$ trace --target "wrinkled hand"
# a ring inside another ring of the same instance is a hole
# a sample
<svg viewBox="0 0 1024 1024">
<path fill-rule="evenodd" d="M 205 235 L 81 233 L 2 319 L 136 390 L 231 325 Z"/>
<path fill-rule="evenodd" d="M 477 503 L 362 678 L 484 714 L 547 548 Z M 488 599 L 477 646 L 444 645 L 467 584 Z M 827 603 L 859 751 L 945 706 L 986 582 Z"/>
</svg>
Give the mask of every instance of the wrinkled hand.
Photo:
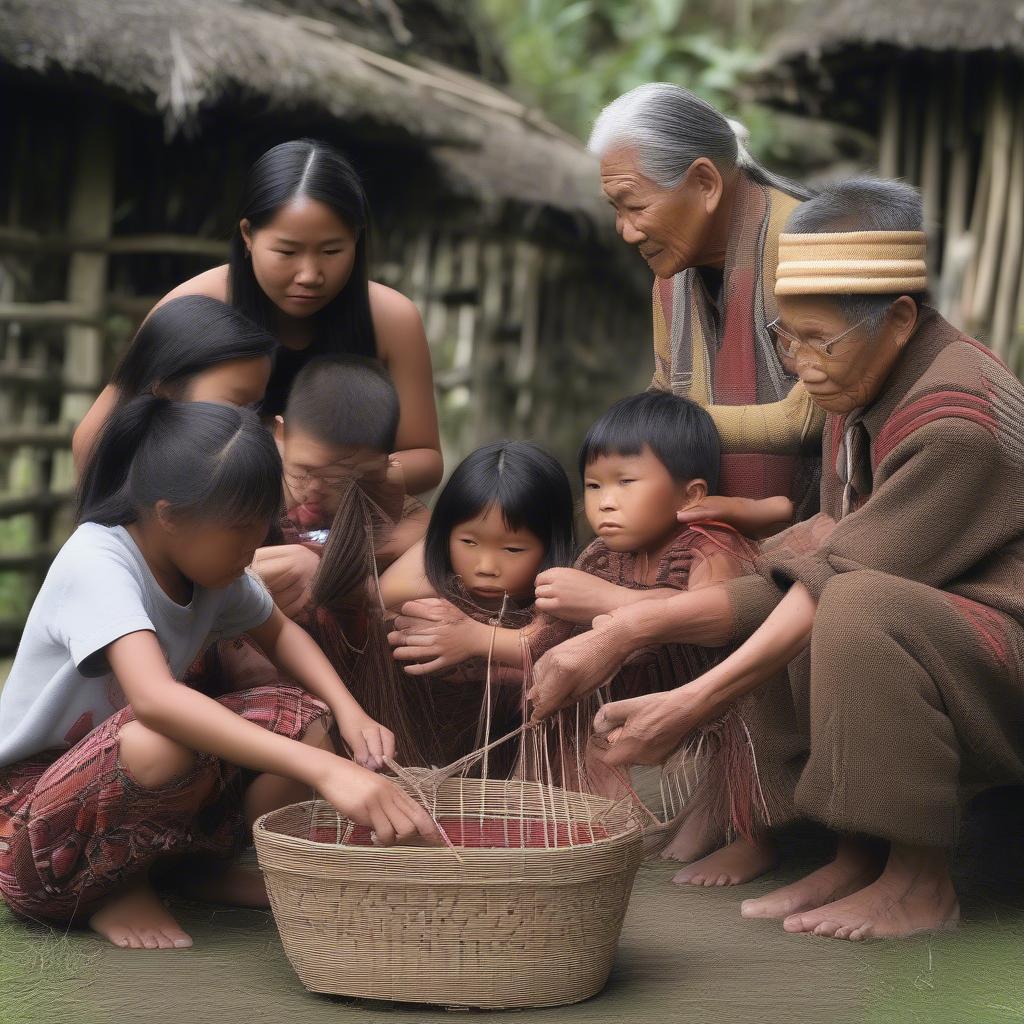
<svg viewBox="0 0 1024 1024">
<path fill-rule="evenodd" d="M 394 630 L 388 634 L 388 641 L 394 649 L 392 654 L 396 660 L 414 662 L 405 666 L 404 671 L 411 675 L 422 675 L 465 662 L 470 658 L 486 654 L 487 626 L 472 619 L 450 602 L 439 598 L 427 598 L 405 603 L 394 621 Z"/>
<path fill-rule="evenodd" d="M 607 748 L 603 750 L 596 746 L 600 759 L 610 765 L 637 764 L 659 764 L 678 748 L 688 734 L 714 716 L 687 685 L 675 690 L 607 703 L 599 710 L 594 719 L 595 734 L 607 740 Z"/>
<path fill-rule="evenodd" d="M 372 771 L 380 771 L 385 765 L 385 759 L 395 757 L 395 737 L 391 731 L 367 715 L 355 715 L 348 712 L 343 715 L 335 715 L 340 735 L 352 752 L 352 759 L 359 765 Z"/>
<path fill-rule="evenodd" d="M 551 568 L 538 575 L 535 586 L 536 604 L 537 609 L 568 622 L 588 625 L 596 617 L 629 602 L 636 592 L 616 585 L 584 571 L 570 568 Z"/>
<path fill-rule="evenodd" d="M 533 671 L 533 684 L 527 696 L 532 705 L 531 721 L 543 720 L 562 708 L 572 705 L 612 679 L 632 651 L 629 643 L 623 639 L 629 635 L 620 628 L 627 620 L 623 610 L 618 611 L 595 618 L 594 629 L 565 641 L 551 649 L 536 662 Z"/>
<path fill-rule="evenodd" d="M 288 544 L 258 548 L 251 567 L 264 582 L 280 610 L 290 618 L 295 619 L 307 608 L 311 600 L 311 583 L 321 561 L 315 552 L 300 544 Z"/>
<path fill-rule="evenodd" d="M 372 828 L 378 843 L 385 846 L 403 842 L 417 836 L 432 845 L 441 845 L 443 840 L 426 810 L 393 782 L 343 758 L 332 758 L 332 767 L 317 783 L 317 791 L 343 815 L 358 823 Z"/>
</svg>

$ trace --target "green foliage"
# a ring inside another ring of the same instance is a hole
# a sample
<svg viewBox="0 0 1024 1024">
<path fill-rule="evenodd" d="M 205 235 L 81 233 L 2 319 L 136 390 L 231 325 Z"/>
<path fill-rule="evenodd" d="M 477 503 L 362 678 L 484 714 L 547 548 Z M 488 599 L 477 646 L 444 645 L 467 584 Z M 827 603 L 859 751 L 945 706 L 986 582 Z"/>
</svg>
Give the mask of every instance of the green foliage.
<svg viewBox="0 0 1024 1024">
<path fill-rule="evenodd" d="M 756 65 L 765 39 L 783 22 L 801 0 L 592 0 L 478 0 L 502 39 L 513 83 L 556 122 L 584 139 L 596 114 L 607 102 L 636 85 L 653 81 L 668 81 L 687 87 L 729 114 L 739 116 L 750 130 L 756 152 L 769 156 L 778 142 L 774 119 L 741 97 L 742 78 Z"/>
</svg>

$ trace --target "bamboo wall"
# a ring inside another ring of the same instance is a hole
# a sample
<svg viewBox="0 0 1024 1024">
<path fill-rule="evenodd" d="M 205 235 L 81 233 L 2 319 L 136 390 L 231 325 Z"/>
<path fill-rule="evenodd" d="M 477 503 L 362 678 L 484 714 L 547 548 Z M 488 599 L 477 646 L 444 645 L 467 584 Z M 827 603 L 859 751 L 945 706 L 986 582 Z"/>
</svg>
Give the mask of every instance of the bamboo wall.
<svg viewBox="0 0 1024 1024">
<path fill-rule="evenodd" d="M 935 300 L 944 314 L 968 333 L 988 343 L 1019 375 L 1024 368 L 1024 68 L 1006 59 L 943 56 L 919 61 L 901 60 L 890 68 L 885 79 L 879 139 L 879 170 L 885 176 L 900 177 L 922 188 L 931 235 Z"/>
<path fill-rule="evenodd" d="M 10 198 L 0 223 L 0 653 L 14 649 L 28 605 L 52 557 L 70 530 L 74 479 L 69 448 L 72 429 L 106 381 L 114 360 L 158 295 L 184 279 L 227 258 L 223 240 L 167 230 L 161 216 L 125 215 L 126 208 L 150 209 L 116 174 L 129 133 L 109 108 L 94 106 L 74 118 L 68 134 L 24 121 L 0 173 Z M 536 437 L 569 463 L 588 421 L 610 400 L 646 384 L 649 377 L 649 301 L 637 279 L 622 280 L 600 249 L 568 246 L 466 219 L 413 220 L 405 216 L 382 219 L 375 243 L 373 276 L 410 296 L 421 310 L 431 345 L 448 466 L 478 444 L 503 436 Z M 196 219 L 204 226 L 225 220 L 222 211 Z M 238 176 L 222 186 L 226 197 L 238 194 Z"/>
</svg>

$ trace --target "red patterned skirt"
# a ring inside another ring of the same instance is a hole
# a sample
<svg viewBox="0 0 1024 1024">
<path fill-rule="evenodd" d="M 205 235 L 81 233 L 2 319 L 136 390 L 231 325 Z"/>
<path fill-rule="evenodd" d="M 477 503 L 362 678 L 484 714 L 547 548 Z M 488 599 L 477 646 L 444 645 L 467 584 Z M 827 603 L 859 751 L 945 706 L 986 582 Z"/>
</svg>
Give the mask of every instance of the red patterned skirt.
<svg viewBox="0 0 1024 1024">
<path fill-rule="evenodd" d="M 132 778 L 119 759 L 119 730 L 135 718 L 130 706 L 108 718 L 68 751 L 45 751 L 0 770 L 0 893 L 14 912 L 23 917 L 67 924 L 84 920 L 104 897 L 160 859 L 179 854 L 202 854 L 226 857 L 239 850 L 244 840 L 242 797 L 248 774 L 211 754 L 197 753 L 192 768 L 182 777 L 156 788 L 143 788 Z M 217 701 L 242 717 L 278 735 L 299 740 L 313 723 L 328 713 L 327 705 L 295 686 L 262 686 L 221 696 Z"/>
</svg>

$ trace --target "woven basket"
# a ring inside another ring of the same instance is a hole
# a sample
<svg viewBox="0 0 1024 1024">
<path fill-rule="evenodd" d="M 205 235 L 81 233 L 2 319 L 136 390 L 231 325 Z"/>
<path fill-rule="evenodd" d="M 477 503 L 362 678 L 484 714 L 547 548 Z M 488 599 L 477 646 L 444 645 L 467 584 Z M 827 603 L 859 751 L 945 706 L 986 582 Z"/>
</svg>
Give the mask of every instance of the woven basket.
<svg viewBox="0 0 1024 1024">
<path fill-rule="evenodd" d="M 531 828 L 531 840 L 555 841 L 554 823 L 564 826 L 557 845 L 506 848 L 460 846 L 461 863 L 450 848 L 354 846 L 357 829 L 323 800 L 296 804 L 260 817 L 254 827 L 255 845 L 285 952 L 303 984 L 311 991 L 393 1001 L 493 1008 L 559 1005 L 579 1001 L 597 993 L 607 981 L 641 852 L 641 830 L 628 807 L 594 796 L 543 787 L 535 783 L 449 779 L 438 786 L 431 811 L 442 821 L 463 821 L 468 834 L 477 820 L 515 840 Z"/>
</svg>

